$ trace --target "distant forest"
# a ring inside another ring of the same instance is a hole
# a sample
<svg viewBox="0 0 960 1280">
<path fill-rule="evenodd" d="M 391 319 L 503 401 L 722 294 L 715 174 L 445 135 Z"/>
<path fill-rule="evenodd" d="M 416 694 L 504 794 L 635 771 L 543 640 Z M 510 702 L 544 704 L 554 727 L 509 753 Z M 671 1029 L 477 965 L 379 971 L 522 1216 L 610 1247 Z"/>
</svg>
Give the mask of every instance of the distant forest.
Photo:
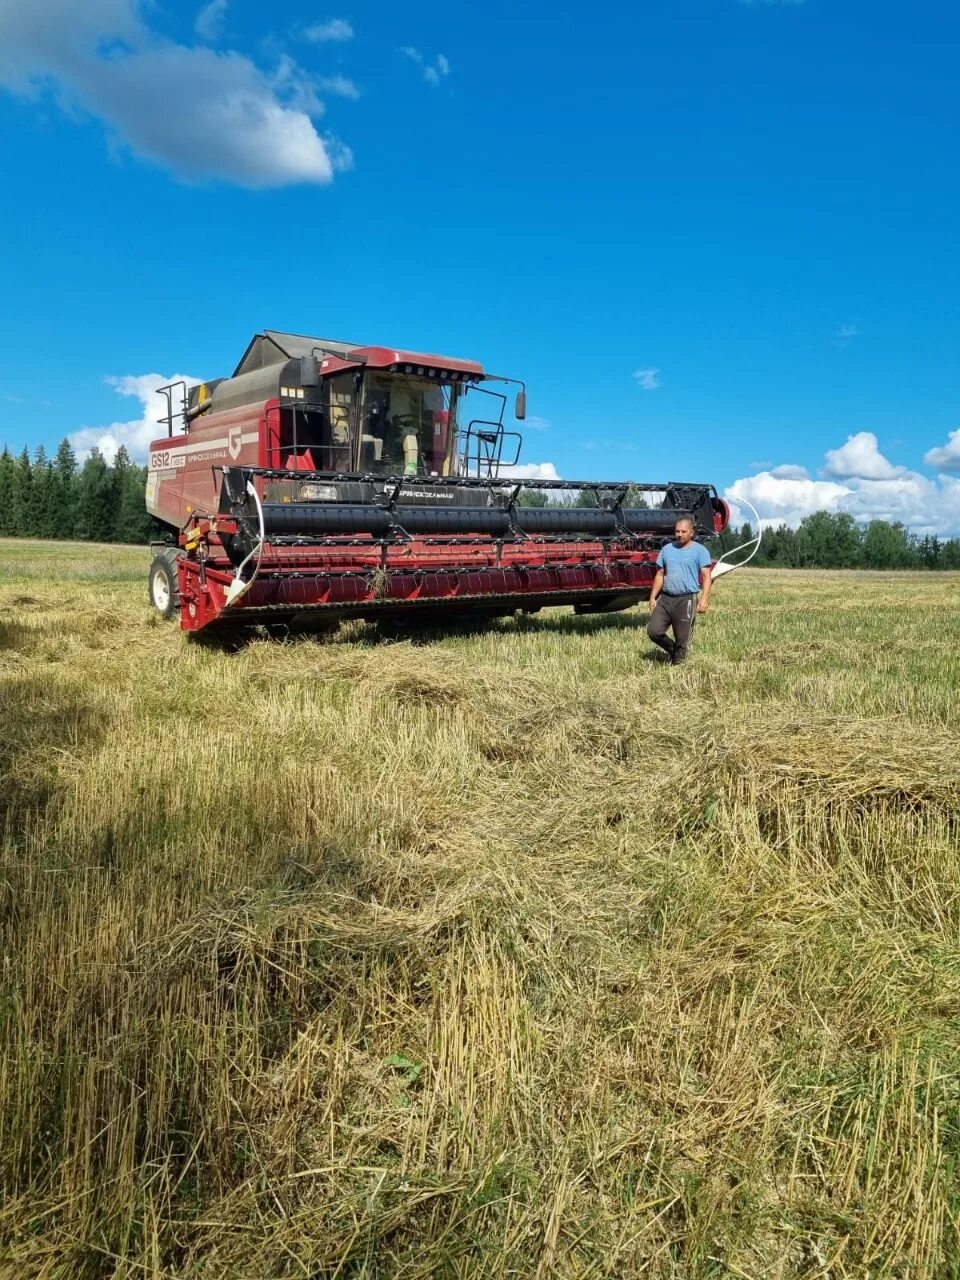
<svg viewBox="0 0 960 1280">
<path fill-rule="evenodd" d="M 751 563 L 757 567 L 804 568 L 960 570 L 960 538 L 942 539 L 935 535 L 918 536 L 909 532 L 902 523 L 874 520 L 861 527 L 850 514 L 819 511 L 804 518 L 796 530 L 783 525 L 775 529 L 765 528 L 759 550 Z M 754 536 L 750 524 L 745 524 L 738 530 L 726 530 L 717 541 L 726 550 Z"/>
<path fill-rule="evenodd" d="M 162 534 L 161 526 L 146 512 L 144 498 L 146 468 L 135 464 L 122 446 L 111 466 L 95 448 L 80 467 L 70 442 L 65 439 L 51 459 L 40 445 L 32 458 L 26 448 L 16 457 L 5 447 L 0 455 L 0 536 L 60 539 L 144 544 Z M 875 520 L 862 527 L 847 513 L 819 512 L 806 516 L 795 530 L 784 525 L 765 531 L 759 552 L 751 563 L 758 567 L 807 568 L 960 570 L 960 539 L 913 535 L 900 523 Z M 750 524 L 724 532 L 712 546 L 724 552 L 754 536 Z M 538 506 L 551 504 L 546 491 L 525 490 L 520 502 Z M 575 499 L 576 505 L 595 506 L 596 494 L 586 489 Z M 644 506 L 641 493 L 628 495 L 626 505 Z"/>
<path fill-rule="evenodd" d="M 95 448 L 80 467 L 73 449 L 66 438 L 51 459 L 40 445 L 32 459 L 27 448 L 16 458 L 5 447 L 0 457 L 0 536 L 64 539 L 142 544 L 159 535 L 160 527 L 145 510 L 146 468 L 133 463 L 122 445 L 111 466 Z"/>
</svg>

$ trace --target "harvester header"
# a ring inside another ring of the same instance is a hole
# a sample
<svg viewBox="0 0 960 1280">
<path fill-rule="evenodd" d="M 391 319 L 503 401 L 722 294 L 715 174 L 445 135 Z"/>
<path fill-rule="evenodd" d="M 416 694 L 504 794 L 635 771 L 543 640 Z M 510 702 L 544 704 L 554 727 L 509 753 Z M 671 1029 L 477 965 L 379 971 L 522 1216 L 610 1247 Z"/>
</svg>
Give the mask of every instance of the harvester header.
<svg viewBox="0 0 960 1280">
<path fill-rule="evenodd" d="M 568 603 L 581 613 L 627 608 L 650 593 L 656 555 L 681 516 L 692 518 L 701 539 L 722 531 L 729 514 L 711 484 L 523 480 L 515 474 L 522 437 L 503 423 L 510 390 L 516 419 L 526 417 L 526 390 L 521 381 L 489 374 L 476 362 L 446 356 L 265 331 L 252 338 L 232 376 L 188 387 L 183 382 L 164 388 L 166 435 L 151 443 L 146 495 L 148 510 L 176 532 L 177 546 L 159 549 L 150 571 L 151 600 L 188 631 L 322 615 L 332 621 L 352 617 L 500 615 Z M 592 506 L 574 505 L 582 493 L 591 494 Z"/>
</svg>

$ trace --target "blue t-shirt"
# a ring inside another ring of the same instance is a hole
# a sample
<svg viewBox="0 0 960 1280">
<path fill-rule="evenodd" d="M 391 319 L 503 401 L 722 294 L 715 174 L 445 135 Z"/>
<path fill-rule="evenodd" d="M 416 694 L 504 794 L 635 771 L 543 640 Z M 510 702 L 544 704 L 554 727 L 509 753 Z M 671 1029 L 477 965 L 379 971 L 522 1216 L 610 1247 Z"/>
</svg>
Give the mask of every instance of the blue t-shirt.
<svg viewBox="0 0 960 1280">
<path fill-rule="evenodd" d="M 656 562 L 657 568 L 664 569 L 664 593 L 671 595 L 678 595 L 698 592 L 700 588 L 700 571 L 712 565 L 712 559 L 705 547 L 695 541 L 692 541 L 682 548 L 673 542 L 667 544 L 661 549 Z"/>
</svg>

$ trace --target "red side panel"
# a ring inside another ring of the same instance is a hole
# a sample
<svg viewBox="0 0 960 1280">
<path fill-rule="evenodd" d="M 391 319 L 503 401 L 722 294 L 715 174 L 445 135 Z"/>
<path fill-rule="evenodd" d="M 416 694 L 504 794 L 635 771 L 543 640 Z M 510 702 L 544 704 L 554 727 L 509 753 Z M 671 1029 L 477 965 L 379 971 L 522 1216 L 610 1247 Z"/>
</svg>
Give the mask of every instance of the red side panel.
<svg viewBox="0 0 960 1280">
<path fill-rule="evenodd" d="M 263 464 L 263 428 L 264 406 L 259 404 L 202 416 L 194 420 L 188 432 L 154 441 L 150 446 L 146 499 L 148 511 L 178 529 L 193 512 L 216 513 L 221 485 L 219 468 L 236 465 L 256 467 Z"/>
</svg>

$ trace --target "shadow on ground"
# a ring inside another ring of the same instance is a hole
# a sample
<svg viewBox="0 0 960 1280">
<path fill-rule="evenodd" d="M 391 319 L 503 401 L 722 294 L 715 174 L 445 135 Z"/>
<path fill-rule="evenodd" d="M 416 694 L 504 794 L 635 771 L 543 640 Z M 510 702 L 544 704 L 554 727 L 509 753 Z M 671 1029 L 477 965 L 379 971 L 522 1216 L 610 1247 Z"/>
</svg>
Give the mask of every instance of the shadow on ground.
<svg viewBox="0 0 960 1280">
<path fill-rule="evenodd" d="M 338 624 L 318 624 L 277 623 L 209 630 L 188 635 L 190 642 L 203 647 L 230 653 L 242 651 L 253 642 L 267 640 L 281 642 L 289 640 L 343 641 L 361 647 L 374 647 L 401 642 L 423 647 L 455 638 L 505 631 L 510 627 L 516 632 L 585 635 L 608 631 L 646 630 L 647 614 L 619 613 L 584 615 L 567 614 L 535 616 L 520 614 L 514 617 L 414 620 L 394 619 L 356 623 L 356 630 L 347 637 L 341 636 Z"/>
</svg>

